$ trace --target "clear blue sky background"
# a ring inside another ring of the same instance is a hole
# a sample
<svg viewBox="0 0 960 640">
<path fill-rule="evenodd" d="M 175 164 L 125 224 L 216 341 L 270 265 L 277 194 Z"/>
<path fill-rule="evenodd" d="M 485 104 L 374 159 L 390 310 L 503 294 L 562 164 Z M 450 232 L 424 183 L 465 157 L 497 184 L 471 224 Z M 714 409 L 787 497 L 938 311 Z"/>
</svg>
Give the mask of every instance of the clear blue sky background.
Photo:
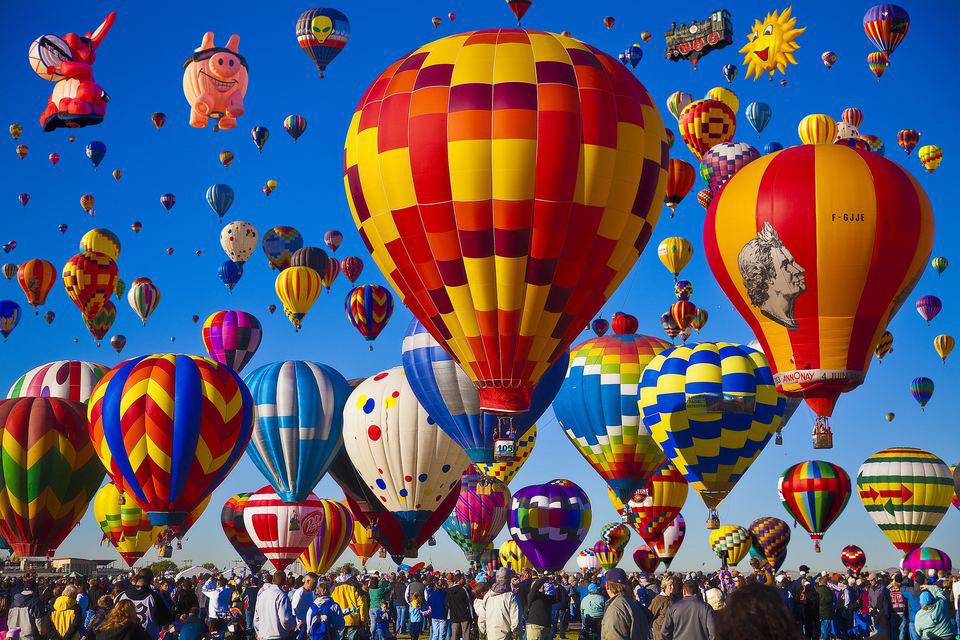
<svg viewBox="0 0 960 640">
<path fill-rule="evenodd" d="M 205 353 L 193 313 L 203 318 L 219 309 L 245 309 L 258 315 L 266 337 L 249 369 L 281 358 L 313 359 L 335 366 L 348 377 L 365 376 L 399 363 L 401 337 L 411 314 L 399 305 L 372 353 L 343 315 L 344 277 L 316 302 L 298 335 L 280 312 L 270 317 L 265 307 L 277 301 L 265 257 L 258 250 L 231 296 L 217 278 L 216 267 L 225 259 L 218 242 L 220 226 L 203 199 L 207 185 L 223 181 L 233 186 L 237 198 L 227 218 L 249 220 L 262 232 L 277 224 L 296 226 L 309 244 L 320 245 L 326 229 L 341 229 L 346 239 L 336 256 L 361 255 L 367 267 L 360 281 L 385 284 L 352 225 L 342 186 L 342 145 L 348 122 L 363 91 L 382 69 L 407 52 L 435 38 L 472 29 L 513 26 L 513 17 L 502 0 L 338 1 L 351 21 L 351 41 L 322 81 L 296 43 L 293 29 L 304 2 L 167 3 L 96 2 L 5 3 L 0 63 L 7 98 L 0 103 L 0 123 L 22 122 L 30 156 L 20 161 L 9 138 L 0 157 L 2 223 L 0 241 L 17 240 L 17 249 L 0 260 L 48 259 L 59 267 L 76 252 L 79 237 L 93 226 L 109 226 L 121 237 L 120 276 L 128 283 L 140 276 L 150 276 L 163 293 L 160 305 L 144 329 L 124 299 L 113 330 L 129 339 L 123 356 L 170 351 Z M 865 56 L 873 50 L 861 27 L 862 15 L 871 2 L 794 1 L 799 25 L 808 27 L 784 88 L 778 82 L 744 80 L 744 67 L 731 86 L 741 102 L 737 140 L 760 146 L 771 140 L 797 145 L 796 123 L 807 113 L 839 114 L 846 106 L 858 106 L 866 114 L 860 131 L 883 137 L 888 155 L 917 175 L 933 201 L 938 226 L 934 252 L 953 259 L 948 242 L 957 233 L 954 193 L 960 177 L 953 153 L 956 136 L 948 107 L 958 100 L 952 49 L 960 6 L 949 0 L 906 2 L 913 21 L 908 36 L 879 84 L 866 67 Z M 721 508 L 723 522 L 746 524 L 763 514 L 789 519 L 777 498 L 776 477 L 790 464 L 816 456 L 840 464 L 854 477 L 862 460 L 883 447 L 905 445 L 928 448 L 952 464 L 960 459 L 956 417 L 956 360 L 941 364 L 931 345 L 934 334 L 953 330 L 957 261 L 940 278 L 929 268 L 913 295 L 937 294 L 945 301 L 942 313 L 928 328 L 908 303 L 893 322 L 894 351 L 881 366 L 874 363 L 863 387 L 842 397 L 834 417 L 835 449 L 814 453 L 809 435 L 813 414 L 801 407 L 786 431 L 784 447 L 770 444 Z M 635 72 L 654 97 L 669 126 L 677 130 L 663 103 L 678 88 L 698 97 L 723 82 L 721 66 L 743 60 L 737 52 L 755 18 L 780 5 L 749 0 L 721 2 L 627 3 L 612 1 L 535 0 L 524 27 L 566 31 L 615 55 L 650 30 L 653 35 Z M 644 255 L 604 310 L 605 317 L 621 309 L 639 316 L 641 331 L 660 336 L 658 318 L 673 298 L 671 277 L 656 258 L 656 245 L 667 235 L 690 237 L 696 254 L 684 274 L 697 286 L 693 300 L 711 313 L 702 339 L 748 341 L 753 337 L 714 282 L 703 258 L 701 232 L 704 213 L 694 199 L 699 182 L 673 221 L 663 214 Z M 104 124 L 74 132 L 41 133 L 37 120 L 53 85 L 37 78 L 27 64 L 27 46 L 39 34 L 92 31 L 111 8 L 119 11 L 117 21 L 98 53 L 94 76 L 112 97 Z M 250 65 L 250 86 L 238 128 L 229 132 L 191 129 L 182 88 L 182 64 L 210 29 L 221 47 L 234 32 Z M 107 345 L 97 349 L 59 282 L 47 301 L 58 316 L 51 327 L 30 311 L 17 284 L 0 280 L 0 294 L 26 306 L 20 325 L 1 348 L 3 389 L 29 368 L 55 359 L 76 358 L 115 364 L 120 360 Z M 574 450 L 549 411 L 541 421 L 538 447 L 514 483 L 514 488 L 563 476 L 580 483 L 594 500 L 594 524 L 584 546 L 593 543 L 602 524 L 616 519 L 600 478 Z M 866 549 L 869 566 L 893 566 L 900 557 L 854 496 L 817 555 L 802 529 L 794 529 L 786 566 L 839 567 L 839 549 L 853 542 Z M 705 57 L 696 72 L 689 63 L 665 61 L 663 32 L 671 23 L 701 19 L 722 5 L 733 13 L 736 44 Z M 225 563 L 237 558 L 219 528 L 219 508 L 234 492 L 255 490 L 266 483 L 246 457 L 223 484 L 177 558 Z M 708 548 L 704 506 L 692 491 L 684 509 L 688 534 L 675 568 L 716 567 L 718 562 Z M 941 145 L 946 159 L 931 176 L 896 146 L 896 132 L 905 127 L 922 131 L 921 142 Z M 100 535 L 91 510 L 60 549 L 60 555 L 115 557 L 112 549 L 97 547 Z M 928 542 L 960 559 L 960 514 L 952 508 Z M 447 567 L 463 565 L 463 556 L 441 530 L 436 548 L 423 547 L 420 558 Z M 745 122 L 743 107 L 755 99 L 773 106 L 773 120 L 760 138 Z M 910 397 L 909 381 L 920 374 L 932 377 L 938 386 L 923 414 Z M 296 145 L 282 129 L 283 117 L 294 112 L 305 116 L 309 127 Z M 98 172 L 83 154 L 89 140 L 104 140 L 109 150 Z M 268 126 L 272 136 L 259 154 L 248 133 L 255 124 Z M 315 490 L 321 498 L 342 498 L 335 482 L 325 478 Z M 91 220 L 78 205 L 83 193 L 95 195 L 97 216 Z M 830 72 L 821 64 L 820 53 L 834 49 L 839 59 Z M 167 214 L 158 201 L 165 191 L 177 195 L 177 205 Z M 154 110 L 167 113 L 167 125 L 157 131 L 149 120 Z M 234 164 L 225 170 L 216 156 L 227 148 L 235 153 Z M 271 177 L 280 184 L 268 199 L 260 188 Z M 695 161 L 678 137 L 674 156 Z M 640 541 L 635 535 L 622 564 L 633 569 L 629 555 Z M 16 203 L 20 191 L 32 195 L 27 209 Z M 600 22 L 606 14 L 617 17 L 609 32 Z M 388 569 L 390 560 L 372 559 L 370 567 Z M 438 30 L 429 23 L 434 14 L 445 18 Z M 59 165 L 49 165 L 48 153 L 61 153 Z M 144 223 L 138 236 L 129 229 L 135 219 Z M 122 168 L 123 180 L 115 182 L 109 172 Z M 887 411 L 897 412 L 892 425 L 882 418 Z M 66 236 L 56 232 L 60 222 L 70 225 Z"/>
</svg>

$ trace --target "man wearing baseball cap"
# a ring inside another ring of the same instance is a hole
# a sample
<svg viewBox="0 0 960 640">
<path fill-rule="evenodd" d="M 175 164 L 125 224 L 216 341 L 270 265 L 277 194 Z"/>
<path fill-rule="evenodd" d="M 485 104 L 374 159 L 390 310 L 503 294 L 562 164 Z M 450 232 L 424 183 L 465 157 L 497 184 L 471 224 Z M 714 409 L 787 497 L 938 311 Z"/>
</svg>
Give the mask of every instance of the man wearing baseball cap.
<svg viewBox="0 0 960 640">
<path fill-rule="evenodd" d="M 647 619 L 640 606 L 633 598 L 626 572 L 619 568 L 613 568 L 606 571 L 604 578 L 604 586 L 609 598 L 605 608 L 601 624 L 601 637 L 605 640 L 648 640 L 651 630 Z"/>
</svg>

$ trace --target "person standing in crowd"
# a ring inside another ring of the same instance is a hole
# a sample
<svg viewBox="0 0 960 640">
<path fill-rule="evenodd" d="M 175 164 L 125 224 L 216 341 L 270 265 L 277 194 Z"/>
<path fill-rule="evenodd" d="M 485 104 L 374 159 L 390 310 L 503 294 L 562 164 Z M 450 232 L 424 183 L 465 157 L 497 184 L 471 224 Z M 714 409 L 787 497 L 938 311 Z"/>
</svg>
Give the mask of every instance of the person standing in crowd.
<svg viewBox="0 0 960 640">
<path fill-rule="evenodd" d="M 666 617 L 661 628 L 661 640 L 715 640 L 716 636 L 715 621 L 715 614 L 713 608 L 699 599 L 697 583 L 691 579 L 682 583 L 682 598 L 678 601 L 672 603 L 666 613 Z"/>
<path fill-rule="evenodd" d="M 303 576 L 302 584 L 288 594 L 290 601 L 293 614 L 296 620 L 297 628 L 297 632 L 296 636 L 297 640 L 303 640 L 306 635 L 306 618 L 307 612 L 315 598 L 314 591 L 317 584 L 317 573 L 309 572 Z"/>
<path fill-rule="evenodd" d="M 891 605 L 890 622 L 890 636 L 891 640 L 899 640 L 905 618 L 905 611 L 906 607 L 901 588 L 902 577 L 898 572 L 888 584 Z"/>
<path fill-rule="evenodd" d="M 84 579 L 79 579 L 75 585 L 77 590 L 76 601 L 81 610 L 83 620 L 85 621 L 90 607 L 90 599 L 87 590 L 87 581 Z"/>
<path fill-rule="evenodd" d="M 555 582 L 554 597 L 554 604 L 552 608 L 552 617 L 551 621 L 552 629 L 552 637 L 561 639 L 565 636 L 569 618 L 570 594 L 566 587 L 565 576 L 558 576 Z"/>
<path fill-rule="evenodd" d="M 208 600 L 207 620 L 225 619 L 229 615 L 232 590 L 227 584 L 226 579 L 221 576 L 214 580 L 212 576 L 205 584 L 202 591 Z"/>
<path fill-rule="evenodd" d="M 482 598 L 478 600 L 475 606 L 480 636 L 489 640 L 519 640 L 521 628 L 521 610 L 517 595 L 513 593 L 512 584 L 513 573 L 508 567 L 501 567 L 495 575 L 495 582 Z"/>
<path fill-rule="evenodd" d="M 953 640 L 957 632 L 957 627 L 953 619 L 948 598 L 946 592 L 936 585 L 923 585 L 924 590 L 919 597 L 920 608 L 915 618 L 915 627 L 918 637 L 922 640 Z"/>
<path fill-rule="evenodd" d="M 551 628 L 552 620 L 552 607 L 554 603 L 553 586 L 549 581 L 551 576 L 545 574 L 533 581 L 528 593 L 526 604 L 524 611 L 526 623 L 526 640 L 548 640 L 549 635 L 547 630 Z"/>
<path fill-rule="evenodd" d="M 352 573 L 344 566 L 338 579 L 338 583 L 331 592 L 331 597 L 339 605 L 344 616 L 345 625 L 342 636 L 344 640 L 354 640 L 360 628 L 368 625 L 369 616 L 367 602 Z"/>
<path fill-rule="evenodd" d="M 337 640 L 345 626 L 343 613 L 339 606 L 332 598 L 329 583 L 321 582 L 315 586 L 314 592 L 315 598 L 308 608 L 305 620 L 306 633 L 309 640 Z"/>
<path fill-rule="evenodd" d="M 371 634 L 375 636 L 376 632 L 377 616 L 373 614 L 379 611 L 381 602 L 387 603 L 388 609 L 388 619 L 394 619 L 393 614 L 389 611 L 390 607 L 390 600 L 392 593 L 392 587 L 389 582 L 385 580 L 381 580 L 379 576 L 371 577 L 367 587 L 367 591 L 369 598 L 369 610 L 371 613 Z"/>
<path fill-rule="evenodd" d="M 661 592 L 652 599 L 649 607 L 652 619 L 652 633 L 654 640 L 662 640 L 662 627 L 665 620 L 668 609 L 673 603 L 681 599 L 682 595 L 682 582 L 678 576 L 673 576 L 668 578 L 664 578 L 662 583 Z"/>
<path fill-rule="evenodd" d="M 606 600 L 605 596 L 601 589 L 600 585 L 596 583 L 590 583 L 587 588 L 587 595 L 581 599 L 580 610 L 580 616 L 583 632 L 581 636 L 581 640 L 596 640 L 600 638 L 601 622 L 603 617 Z"/>
<path fill-rule="evenodd" d="M 48 640 L 79 640 L 84 621 L 83 612 L 76 600 L 77 590 L 74 585 L 67 585 L 60 596 L 56 598 L 50 614 L 50 629 L 48 635 Z"/>
<path fill-rule="evenodd" d="M 426 586 L 421 580 L 419 574 L 413 574 L 407 583 L 405 594 L 406 602 L 411 603 L 411 598 L 414 594 L 419 595 L 422 607 L 426 600 Z"/>
<path fill-rule="evenodd" d="M 390 611 L 389 604 L 386 600 L 381 600 L 379 606 L 375 609 L 371 608 L 372 613 L 371 617 L 373 629 L 372 640 L 391 640 L 391 628 L 392 616 Z"/>
<path fill-rule="evenodd" d="M 285 640 L 296 628 L 296 621 L 292 612 L 292 607 L 288 596 L 283 589 L 286 583 L 286 575 L 282 572 L 278 571 L 273 574 L 272 583 L 265 583 L 258 593 L 254 615 L 253 624 L 257 640 Z"/>
<path fill-rule="evenodd" d="M 447 628 L 447 608 L 446 610 L 447 582 L 442 578 L 432 580 L 430 585 L 427 589 L 426 606 L 423 611 L 423 614 L 430 619 L 430 631 L 429 636 L 430 640 L 446 640 Z"/>
<path fill-rule="evenodd" d="M 42 603 L 37 592 L 36 581 L 28 575 L 25 579 L 19 592 L 15 591 L 10 602 L 7 618 L 7 629 L 20 628 L 20 640 L 41 640 L 41 634 L 37 624 L 44 614 Z"/>
<path fill-rule="evenodd" d="M 834 612 L 835 602 L 834 592 L 828 585 L 828 578 L 825 574 L 817 577 L 817 583 L 815 587 L 818 617 L 820 622 L 820 640 L 830 640 L 832 637 L 832 620 Z"/>
<path fill-rule="evenodd" d="M 259 585 L 255 577 L 249 576 L 242 587 L 241 596 L 241 605 L 244 612 L 245 623 L 248 637 L 252 639 L 255 637 L 254 633 L 253 620 L 259 589 Z"/>
<path fill-rule="evenodd" d="M 886 586 L 884 576 L 879 572 L 870 577 L 868 590 L 869 596 L 869 610 L 876 633 L 872 636 L 880 640 L 889 640 L 889 629 L 891 608 L 889 590 Z"/>
<path fill-rule="evenodd" d="M 794 594 L 790 587 L 789 581 L 786 575 L 779 574 L 775 580 L 775 587 L 780 595 L 785 606 L 792 616 L 796 619 L 795 612 Z"/>
<path fill-rule="evenodd" d="M 632 590 L 624 570 L 617 568 L 613 568 L 606 571 L 604 575 L 604 585 L 608 598 L 601 623 L 601 639 L 606 640 L 648 640 L 650 636 L 650 626 L 640 605 L 633 598 Z"/>
<path fill-rule="evenodd" d="M 396 635 L 404 634 L 408 634 L 408 609 L 409 605 L 406 594 L 407 586 L 405 573 L 398 572 L 392 588 L 392 597 L 396 620 L 395 629 Z"/>
<path fill-rule="evenodd" d="M 409 605 L 409 627 L 411 640 L 417 640 L 422 632 L 423 628 L 424 620 L 423 608 L 424 604 L 422 596 L 418 591 L 414 591 L 410 596 Z"/>
<path fill-rule="evenodd" d="M 207 640 L 209 636 L 208 625 L 201 619 L 199 607 L 194 607 L 189 611 L 181 621 L 179 630 L 176 636 L 177 640 Z"/>
<path fill-rule="evenodd" d="M 99 626 L 94 635 L 95 640 L 151 640 L 149 632 L 140 622 L 134 600 L 126 599 L 120 599 L 111 610 L 104 621 Z"/>
<path fill-rule="evenodd" d="M 446 602 L 450 629 L 449 640 L 470 640 L 470 631 L 472 619 L 472 596 L 466 585 L 466 578 L 461 574 L 454 577 L 453 585 L 447 590 Z"/>
<path fill-rule="evenodd" d="M 173 615 L 168 606 L 166 601 L 152 585 L 153 573 L 148 567 L 138 571 L 134 585 L 129 587 L 120 594 L 119 600 L 126 600 L 131 602 L 138 617 L 150 638 L 156 640 L 161 629 L 174 620 Z"/>
<path fill-rule="evenodd" d="M 792 614 L 784 604 L 782 596 L 775 590 L 757 581 L 738 589 L 731 593 L 726 606 L 716 614 L 716 640 L 801 640 L 802 636 Z"/>
<path fill-rule="evenodd" d="M 200 605 L 196 592 L 190 582 L 187 578 L 182 578 L 178 583 L 172 595 L 173 607 L 173 611 L 176 615 L 181 616 L 187 614 L 194 608 L 199 609 Z"/>
<path fill-rule="evenodd" d="M 719 610 L 724 606 L 726 594 L 722 591 L 719 578 L 714 577 L 706 580 L 706 588 L 703 595 L 706 603 L 715 611 Z"/>
</svg>

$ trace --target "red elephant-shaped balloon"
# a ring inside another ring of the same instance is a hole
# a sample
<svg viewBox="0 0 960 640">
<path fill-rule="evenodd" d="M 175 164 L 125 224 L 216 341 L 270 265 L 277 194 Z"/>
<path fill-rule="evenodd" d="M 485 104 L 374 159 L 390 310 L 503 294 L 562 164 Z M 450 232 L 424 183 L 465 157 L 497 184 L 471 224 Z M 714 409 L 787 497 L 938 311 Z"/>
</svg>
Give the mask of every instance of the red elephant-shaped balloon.
<svg viewBox="0 0 960 640">
<path fill-rule="evenodd" d="M 199 128 L 206 127 L 209 118 L 217 119 L 218 128 L 224 130 L 236 128 L 236 118 L 244 114 L 243 100 L 247 89 L 248 81 L 247 61 L 238 52 L 239 37 L 233 34 L 225 47 L 214 47 L 214 33 L 208 31 L 203 37 L 201 45 L 184 64 L 183 90 L 190 107 L 190 125 Z"/>
<path fill-rule="evenodd" d="M 82 37 L 70 32 L 62 38 L 54 35 L 44 35 L 34 40 L 29 49 L 29 61 L 34 71 L 42 78 L 56 83 L 40 119 L 43 130 L 48 131 L 64 127 L 75 128 L 98 124 L 103 120 L 109 98 L 105 91 L 94 81 L 92 67 L 96 57 L 95 52 L 114 23 L 116 12 L 110 12 L 100 26 L 93 32 L 88 32 Z"/>
</svg>

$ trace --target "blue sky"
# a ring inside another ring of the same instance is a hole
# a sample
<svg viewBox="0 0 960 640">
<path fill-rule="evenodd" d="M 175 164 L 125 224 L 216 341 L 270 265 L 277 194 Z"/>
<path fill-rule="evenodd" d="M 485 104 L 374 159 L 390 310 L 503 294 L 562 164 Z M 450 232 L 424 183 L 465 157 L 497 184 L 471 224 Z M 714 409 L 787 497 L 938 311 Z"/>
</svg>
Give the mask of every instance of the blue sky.
<svg viewBox="0 0 960 640">
<path fill-rule="evenodd" d="M 399 364 L 401 335 L 411 315 L 400 305 L 371 353 L 343 315 L 344 277 L 316 302 L 298 335 L 281 313 L 269 316 L 266 305 L 278 303 L 264 255 L 258 250 L 232 294 L 218 281 L 216 267 L 225 259 L 218 241 L 220 226 L 203 199 L 207 185 L 225 181 L 237 194 L 227 218 L 249 220 L 262 232 L 277 224 L 298 227 L 308 245 L 319 245 L 326 229 L 341 229 L 345 239 L 336 256 L 360 255 L 367 265 L 360 282 L 385 283 L 363 247 L 350 217 L 342 185 L 342 145 L 348 122 L 363 91 L 381 70 L 403 54 L 437 37 L 472 29 L 513 26 L 513 17 L 502 0 L 422 0 L 404 3 L 344 0 L 335 5 L 350 17 L 352 34 L 347 47 L 321 81 L 293 37 L 297 15 L 311 6 L 300 2 L 211 4 L 173 0 L 164 5 L 96 2 L 83 3 L 11 3 L 5 7 L 5 37 L 0 40 L 0 72 L 8 85 L 7 98 L 0 103 L 0 123 L 22 122 L 29 156 L 20 161 L 9 138 L 0 162 L 3 178 L 0 242 L 16 239 L 17 249 L 0 259 L 20 262 L 40 256 L 60 267 L 76 250 L 81 234 L 98 225 L 113 229 L 121 237 L 120 274 L 127 283 L 140 276 L 151 277 L 163 293 L 160 305 L 145 328 L 123 300 L 112 332 L 128 337 L 124 356 L 170 351 L 204 353 L 199 326 L 190 320 L 224 308 L 253 311 L 264 325 L 265 340 L 248 369 L 279 359 L 311 359 L 329 364 L 354 378 Z M 953 259 L 947 239 L 957 235 L 951 196 L 960 177 L 952 156 L 955 129 L 945 107 L 958 101 L 951 51 L 960 5 L 947 0 L 905 3 L 912 19 L 910 31 L 880 83 L 866 68 L 865 57 L 873 48 L 861 29 L 862 14 L 872 3 L 794 1 L 798 24 L 807 27 L 787 83 L 744 80 L 744 67 L 731 85 L 741 102 L 737 140 L 761 146 L 770 140 L 797 145 L 796 123 L 807 113 L 839 114 L 848 105 L 864 110 L 860 131 L 883 138 L 889 156 L 916 174 L 933 202 L 938 224 L 934 253 Z M 777 499 L 776 478 L 791 463 L 818 457 L 843 465 L 853 478 L 864 458 L 886 446 L 917 446 L 933 451 L 950 464 L 960 459 L 953 399 L 960 391 L 952 377 L 957 361 L 941 365 L 931 343 L 936 333 L 950 332 L 959 258 L 940 278 L 928 268 L 913 295 L 938 294 L 945 306 L 929 328 L 908 303 L 891 324 L 895 350 L 882 365 L 873 364 L 863 387 L 842 397 L 834 416 L 835 449 L 815 453 L 810 446 L 811 411 L 801 407 L 785 432 L 785 445 L 768 447 L 720 509 L 723 522 L 745 524 L 764 514 L 790 520 Z M 535 0 L 523 26 L 572 34 L 613 54 L 652 32 L 635 73 L 653 95 L 668 125 L 677 130 L 663 103 L 678 88 L 698 97 L 723 82 L 721 66 L 743 61 L 738 50 L 754 20 L 780 5 L 750 1 L 665 3 Z M 672 279 L 656 258 L 656 246 L 664 236 L 690 237 L 696 252 L 684 274 L 696 287 L 693 300 L 711 314 L 702 339 L 748 342 L 753 336 L 713 280 L 703 257 L 701 231 L 704 212 L 694 200 L 699 181 L 672 220 L 663 214 L 644 255 L 604 309 L 605 317 L 620 309 L 639 316 L 640 331 L 660 336 L 658 317 L 673 299 Z M 92 31 L 111 8 L 119 11 L 117 21 L 98 52 L 94 75 L 111 97 L 104 124 L 73 132 L 41 133 L 37 120 L 53 85 L 35 76 L 26 61 L 28 45 L 37 35 Z M 234 131 L 192 130 L 181 85 L 182 64 L 210 29 L 221 47 L 236 32 L 251 71 L 245 113 Z M 0 348 L 4 389 L 29 368 L 56 359 L 86 359 L 113 365 L 120 360 L 108 346 L 96 348 L 59 282 L 47 301 L 58 317 L 50 327 L 26 308 L 19 327 Z M 594 525 L 584 545 L 595 542 L 600 526 L 616 518 L 600 478 L 574 450 L 549 411 L 541 421 L 538 447 L 512 486 L 516 488 L 562 475 L 580 483 L 594 500 Z M 802 528 L 794 529 L 786 566 L 839 567 L 839 549 L 853 542 L 865 549 L 870 567 L 893 566 L 900 557 L 853 496 L 845 512 L 828 533 L 818 556 Z M 697 72 L 686 62 L 672 63 L 663 59 L 663 32 L 673 22 L 701 19 L 721 5 L 733 12 L 735 45 L 704 57 Z M 219 508 L 230 495 L 266 484 L 246 457 L 213 496 L 209 510 L 194 528 L 176 559 L 225 563 L 237 559 L 219 527 Z M 705 509 L 692 491 L 683 510 L 689 532 L 674 566 L 693 569 L 718 565 L 706 542 Z M 922 143 L 944 148 L 944 164 L 931 176 L 896 146 L 896 132 L 904 127 L 920 130 Z M 112 549 L 96 547 L 101 536 L 90 510 L 58 555 L 114 557 Z M 960 514 L 952 508 L 928 542 L 960 559 Z M 442 566 L 461 566 L 464 557 L 441 531 L 437 547 L 422 549 L 421 558 Z M 773 106 L 773 118 L 761 138 L 745 122 L 743 107 L 755 99 Z M 909 382 L 919 374 L 934 378 L 937 388 L 924 413 L 909 396 Z M 296 144 L 282 129 L 284 116 L 304 114 L 309 128 Z M 97 172 L 83 153 L 90 140 L 104 140 L 109 152 Z M 248 132 L 255 125 L 268 126 L 272 136 L 259 154 Z M 0 297 L 25 303 L 17 283 L 0 280 Z M 315 490 L 321 498 L 342 498 L 335 482 L 325 478 Z M 78 205 L 84 192 L 96 196 L 96 219 L 89 218 Z M 832 71 L 825 70 L 819 54 L 829 48 L 839 55 Z M 166 191 L 177 195 L 177 205 L 167 214 L 158 199 Z M 216 157 L 225 148 L 235 152 L 234 164 L 225 170 Z M 167 113 L 167 125 L 157 131 L 149 120 L 154 110 Z M 271 177 L 280 184 L 268 199 L 260 188 Z M 695 161 L 678 139 L 674 156 Z M 622 564 L 633 569 L 629 555 L 640 541 L 635 535 Z M 374 558 L 368 566 L 387 570 L 390 561 Z M 611 31 L 601 25 L 605 14 L 617 17 Z M 32 197 L 25 210 L 16 201 L 21 191 Z M 438 30 L 429 23 L 434 14 L 445 18 Z M 144 224 L 138 236 L 129 229 L 134 219 Z M 55 167 L 46 160 L 51 151 L 62 157 Z M 109 174 L 117 167 L 124 172 L 118 183 Z M 882 419 L 888 410 L 897 413 L 893 424 Z M 62 221 L 70 226 L 65 236 L 56 231 Z"/>
</svg>

